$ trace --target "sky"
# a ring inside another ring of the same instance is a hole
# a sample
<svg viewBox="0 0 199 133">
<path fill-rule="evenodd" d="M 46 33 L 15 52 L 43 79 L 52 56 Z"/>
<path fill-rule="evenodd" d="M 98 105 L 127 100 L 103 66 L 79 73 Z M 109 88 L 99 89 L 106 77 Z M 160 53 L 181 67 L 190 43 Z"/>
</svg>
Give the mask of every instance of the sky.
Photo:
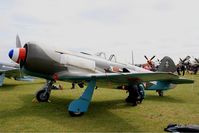
<svg viewBox="0 0 199 133">
<path fill-rule="evenodd" d="M 19 34 L 22 44 L 24 44 L 29 41 L 34 41 L 39 42 L 39 46 L 44 44 L 48 47 L 61 51 L 68 50 L 83 51 L 92 53 L 103 52 L 107 53 L 107 57 L 111 54 L 116 54 L 118 62 L 131 63 L 132 58 L 131 54 L 133 50 L 135 64 L 136 63 L 142 63 L 146 62 L 144 55 L 151 57 L 154 55 L 159 59 L 165 56 L 169 56 L 174 59 L 175 62 L 178 62 L 180 57 L 183 58 L 188 55 L 199 58 L 199 1 L 197 0 L 0 0 L 0 62 L 11 62 L 7 55 L 9 50 L 15 46 L 16 34 Z"/>
</svg>

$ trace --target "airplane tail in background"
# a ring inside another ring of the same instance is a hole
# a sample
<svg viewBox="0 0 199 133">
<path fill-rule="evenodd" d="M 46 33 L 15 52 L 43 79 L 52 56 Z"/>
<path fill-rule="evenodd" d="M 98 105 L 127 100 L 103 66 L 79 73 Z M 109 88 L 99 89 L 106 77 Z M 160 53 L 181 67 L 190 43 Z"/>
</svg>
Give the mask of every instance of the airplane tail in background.
<svg viewBox="0 0 199 133">
<path fill-rule="evenodd" d="M 161 72 L 170 72 L 174 73 L 176 70 L 176 68 L 175 64 L 171 58 L 167 56 L 165 56 L 161 61 L 160 66 L 159 64 L 158 71 Z"/>
</svg>

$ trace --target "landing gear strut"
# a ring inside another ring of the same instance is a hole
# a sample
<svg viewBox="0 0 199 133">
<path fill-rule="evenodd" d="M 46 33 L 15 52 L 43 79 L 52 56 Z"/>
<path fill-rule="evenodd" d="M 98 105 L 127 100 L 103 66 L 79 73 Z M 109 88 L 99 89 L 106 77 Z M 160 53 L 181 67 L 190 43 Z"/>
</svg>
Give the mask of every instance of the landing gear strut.
<svg viewBox="0 0 199 133">
<path fill-rule="evenodd" d="M 94 90 L 96 85 L 96 81 L 95 79 L 91 79 L 91 80 L 88 85 L 84 92 L 80 98 L 71 102 L 68 108 L 68 111 L 70 115 L 74 117 L 75 116 L 79 116 L 83 115 L 86 111 L 87 112 L 89 105 L 91 101 Z"/>
<path fill-rule="evenodd" d="M 159 90 L 155 91 L 157 92 L 159 96 L 164 96 L 164 95 L 163 91 Z"/>
<path fill-rule="evenodd" d="M 47 81 L 47 82 L 42 89 L 37 92 L 36 95 L 36 99 L 40 102 L 47 102 L 50 96 L 51 91 L 52 87 L 52 86 L 55 81 Z"/>
</svg>

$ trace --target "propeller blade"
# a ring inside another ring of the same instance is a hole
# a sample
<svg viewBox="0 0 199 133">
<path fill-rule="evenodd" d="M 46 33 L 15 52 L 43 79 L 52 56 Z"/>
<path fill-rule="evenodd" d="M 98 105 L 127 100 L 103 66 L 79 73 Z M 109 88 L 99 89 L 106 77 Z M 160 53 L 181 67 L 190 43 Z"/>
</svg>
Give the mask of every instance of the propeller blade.
<svg viewBox="0 0 199 133">
<path fill-rule="evenodd" d="M 154 55 L 150 60 L 152 61 L 155 57 Z"/>
<path fill-rule="evenodd" d="M 188 56 L 184 59 L 188 60 L 192 57 Z"/>
<path fill-rule="evenodd" d="M 182 63 L 184 61 L 180 58 L 179 58 Z"/>
<path fill-rule="evenodd" d="M 183 63 L 191 58 L 189 57 L 191 56 L 186 56 L 182 61 Z"/>
<path fill-rule="evenodd" d="M 146 55 L 144 55 L 145 58 L 148 62 L 148 59 Z"/>
<path fill-rule="evenodd" d="M 198 64 L 199 63 L 199 59 L 195 58 L 195 60 Z"/>
<path fill-rule="evenodd" d="M 21 47 L 21 42 L 19 36 L 17 34 L 16 39 L 16 48 L 21 48 L 22 46 Z"/>
</svg>

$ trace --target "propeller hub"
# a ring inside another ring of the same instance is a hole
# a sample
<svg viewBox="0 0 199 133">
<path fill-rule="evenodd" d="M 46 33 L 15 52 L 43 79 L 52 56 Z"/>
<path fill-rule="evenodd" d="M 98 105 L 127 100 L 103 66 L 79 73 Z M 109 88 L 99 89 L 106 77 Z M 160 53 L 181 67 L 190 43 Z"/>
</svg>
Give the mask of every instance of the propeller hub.
<svg viewBox="0 0 199 133">
<path fill-rule="evenodd" d="M 26 49 L 24 48 L 14 48 L 16 49 L 11 49 L 8 54 L 11 60 L 12 59 L 14 62 L 19 63 L 21 62 L 19 61 L 24 61 L 26 56 Z"/>
</svg>

